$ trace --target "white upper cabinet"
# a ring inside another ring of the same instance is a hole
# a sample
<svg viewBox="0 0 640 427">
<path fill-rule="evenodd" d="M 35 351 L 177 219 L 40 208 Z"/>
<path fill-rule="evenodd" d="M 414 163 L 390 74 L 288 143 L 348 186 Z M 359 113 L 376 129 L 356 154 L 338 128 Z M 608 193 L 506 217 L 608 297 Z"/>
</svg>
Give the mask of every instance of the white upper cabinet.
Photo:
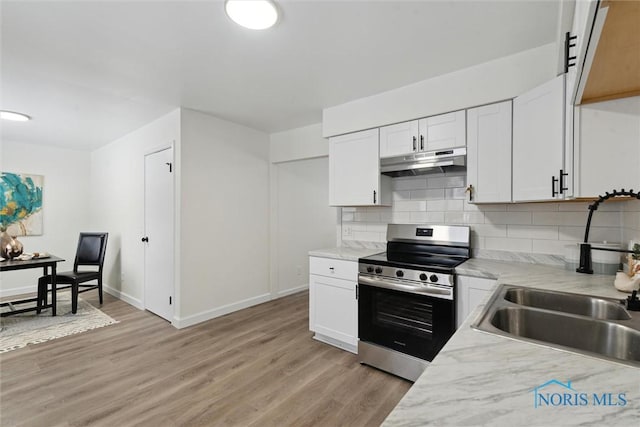
<svg viewBox="0 0 640 427">
<path fill-rule="evenodd" d="M 515 98 L 513 104 L 513 202 L 554 200 L 563 198 L 567 187 L 567 177 L 564 165 L 565 149 L 564 145 L 565 129 L 565 85 L 564 74 Z"/>
<path fill-rule="evenodd" d="M 329 143 L 329 179 L 330 183 L 329 202 L 330 206 L 366 206 L 389 205 L 391 201 L 390 177 L 380 175 L 379 156 L 379 129 L 373 129 L 330 138 Z"/>
<path fill-rule="evenodd" d="M 424 151 L 431 151 L 440 150 L 457 147 L 462 147 L 466 145 L 466 114 L 464 110 L 454 112 L 426 118 L 420 120 L 421 135 L 424 135 Z"/>
<path fill-rule="evenodd" d="M 418 151 L 419 147 L 418 138 L 419 140 L 419 131 L 418 120 L 406 122 L 385 126 L 380 128 L 380 158 L 397 156 Z"/>
<path fill-rule="evenodd" d="M 499 103 L 492 104 L 467 110 L 467 183 L 471 188 L 471 201 L 475 203 L 498 203 L 511 201 L 512 131 L 512 100 Z"/>
<path fill-rule="evenodd" d="M 380 158 L 392 157 L 426 151 L 434 151 L 457 147 L 462 147 L 466 145 L 466 119 L 465 110 L 454 112 L 387 126 L 380 127 Z"/>
</svg>

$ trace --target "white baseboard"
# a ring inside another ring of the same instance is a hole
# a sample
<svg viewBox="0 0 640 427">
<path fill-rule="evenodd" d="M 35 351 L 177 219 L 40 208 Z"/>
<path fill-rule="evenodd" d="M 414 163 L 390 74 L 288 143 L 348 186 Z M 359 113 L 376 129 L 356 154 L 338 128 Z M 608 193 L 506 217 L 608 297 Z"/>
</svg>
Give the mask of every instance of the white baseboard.
<svg viewBox="0 0 640 427">
<path fill-rule="evenodd" d="M 294 294 L 300 292 L 305 291 L 309 289 L 309 285 L 308 284 L 304 284 L 304 285 L 297 287 L 289 289 L 283 290 L 277 292 L 272 295 L 272 299 L 275 299 L 283 297 Z"/>
<path fill-rule="evenodd" d="M 141 300 L 133 297 L 119 290 L 115 289 L 103 284 L 103 291 L 143 311 L 144 306 Z"/>
<path fill-rule="evenodd" d="M 313 339 L 339 348 L 350 352 L 358 355 L 358 349 L 357 345 L 350 344 L 321 334 L 315 333 Z"/>
<path fill-rule="evenodd" d="M 254 297 L 230 304 L 205 311 L 192 315 L 181 318 L 175 317 L 172 322 L 173 326 L 179 329 L 185 328 L 199 323 L 219 317 L 236 311 L 269 301 L 271 300 L 270 294 L 265 294 Z"/>
<path fill-rule="evenodd" d="M 18 295 L 27 294 L 31 293 L 36 294 L 37 290 L 37 285 L 32 286 L 27 286 L 5 289 L 0 289 L 0 298 L 9 297 Z"/>
</svg>

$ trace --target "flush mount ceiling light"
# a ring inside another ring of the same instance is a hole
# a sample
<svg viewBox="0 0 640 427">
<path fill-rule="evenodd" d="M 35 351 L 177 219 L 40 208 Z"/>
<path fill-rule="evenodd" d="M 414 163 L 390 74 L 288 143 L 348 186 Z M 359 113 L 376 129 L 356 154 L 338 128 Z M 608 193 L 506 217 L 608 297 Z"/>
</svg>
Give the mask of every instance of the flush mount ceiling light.
<svg viewBox="0 0 640 427">
<path fill-rule="evenodd" d="M 5 120 L 16 121 L 27 121 L 31 120 L 31 117 L 27 115 L 20 113 L 11 111 L 1 110 L 0 111 L 0 118 Z"/>
<path fill-rule="evenodd" d="M 225 3 L 225 11 L 229 18 L 239 25 L 251 29 L 258 30 L 270 28 L 278 21 L 278 11 L 274 3 L 270 0 L 227 0 Z"/>
</svg>

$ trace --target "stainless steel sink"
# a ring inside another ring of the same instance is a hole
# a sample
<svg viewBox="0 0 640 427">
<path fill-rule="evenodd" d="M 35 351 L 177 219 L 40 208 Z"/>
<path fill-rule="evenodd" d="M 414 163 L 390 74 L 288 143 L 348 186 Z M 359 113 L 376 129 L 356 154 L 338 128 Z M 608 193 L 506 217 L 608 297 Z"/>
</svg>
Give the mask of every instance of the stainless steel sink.
<svg viewBox="0 0 640 427">
<path fill-rule="evenodd" d="M 618 301 L 613 302 L 602 298 L 567 293 L 526 288 L 514 288 L 506 291 L 504 298 L 508 301 L 521 305 L 590 317 L 598 319 L 623 320 L 627 320 L 632 319 L 630 315 Z"/>
<path fill-rule="evenodd" d="M 618 359 L 640 361 L 640 331 L 615 323 L 602 321 L 595 321 L 590 318 L 564 315 L 545 311 L 522 308 L 500 308 L 492 315 L 491 324 L 502 331 L 521 337 L 598 354 Z"/>
<path fill-rule="evenodd" d="M 488 302 L 480 316 L 472 326 L 475 329 L 523 341 L 535 343 L 630 365 L 640 367 L 640 312 L 627 312 L 617 300 L 508 285 L 501 285 Z"/>
</svg>

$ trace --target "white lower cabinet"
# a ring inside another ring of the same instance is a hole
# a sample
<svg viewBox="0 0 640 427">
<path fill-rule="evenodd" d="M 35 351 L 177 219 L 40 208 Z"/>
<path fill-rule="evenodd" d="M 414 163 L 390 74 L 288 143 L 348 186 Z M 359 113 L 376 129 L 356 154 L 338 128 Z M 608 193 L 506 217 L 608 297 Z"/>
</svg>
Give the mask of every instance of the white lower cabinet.
<svg viewBox="0 0 640 427">
<path fill-rule="evenodd" d="M 457 312 L 457 327 L 460 327 L 461 325 L 474 310 L 481 303 L 493 292 L 497 284 L 497 280 L 465 276 L 456 276 L 457 284 L 456 306 Z"/>
<path fill-rule="evenodd" d="M 310 292 L 309 321 L 309 329 L 315 333 L 314 338 L 318 340 L 357 354 L 358 332 L 358 311 L 356 295 L 358 267 L 355 261 L 338 260 L 318 257 L 310 257 L 310 277 L 309 286 Z"/>
</svg>

